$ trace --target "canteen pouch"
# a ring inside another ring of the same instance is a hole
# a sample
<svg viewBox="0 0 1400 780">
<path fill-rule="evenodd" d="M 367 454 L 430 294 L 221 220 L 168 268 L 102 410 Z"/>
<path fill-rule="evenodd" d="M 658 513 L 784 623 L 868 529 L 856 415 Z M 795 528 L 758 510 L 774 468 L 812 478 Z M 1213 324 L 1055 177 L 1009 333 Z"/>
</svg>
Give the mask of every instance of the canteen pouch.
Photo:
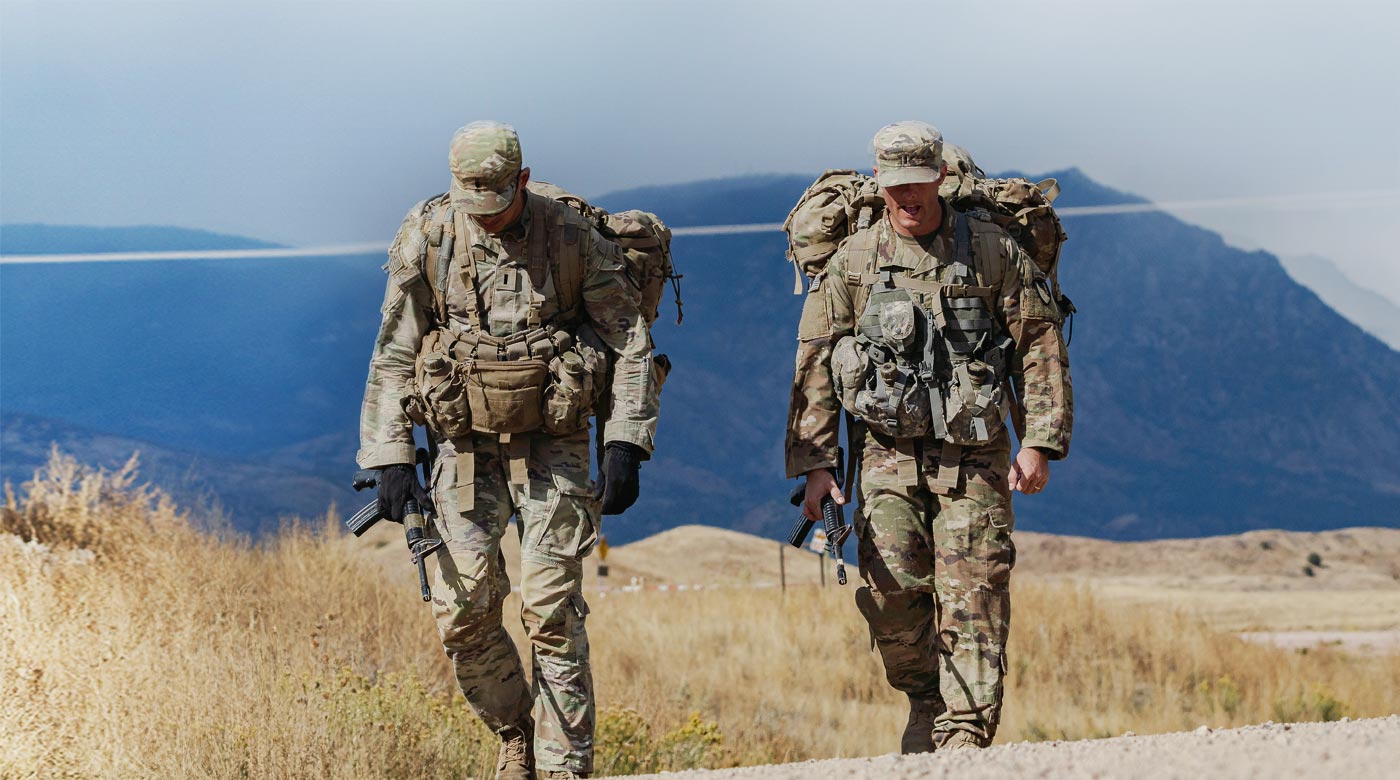
<svg viewBox="0 0 1400 780">
<path fill-rule="evenodd" d="M 608 371 L 608 360 L 604 345 L 589 325 L 579 326 L 573 346 L 554 357 L 548 365 L 548 382 L 543 391 L 543 431 L 555 435 L 567 435 L 585 428 L 604 389 Z"/>
<path fill-rule="evenodd" d="M 838 340 L 832 351 L 831 360 L 831 367 L 833 383 L 837 396 L 844 408 L 855 414 L 857 393 L 866 386 L 871 370 L 870 360 L 866 351 L 855 337 L 845 336 Z"/>
<path fill-rule="evenodd" d="M 466 391 L 472 430 L 500 434 L 522 433 L 539 429 L 543 423 L 543 393 L 549 378 L 549 366 L 545 361 L 537 359 L 503 361 L 475 361 L 467 372 Z"/>
<path fill-rule="evenodd" d="M 426 336 L 415 362 L 415 376 L 403 401 L 403 406 L 410 419 L 422 423 L 442 437 L 453 438 L 468 435 L 472 430 L 472 416 L 467 394 L 467 384 L 458 364 L 451 356 L 449 343 L 445 343 L 443 331 L 433 331 Z"/>
<path fill-rule="evenodd" d="M 911 369 L 892 361 L 881 364 L 872 371 L 864 387 L 856 392 L 854 406 L 851 411 L 867 423 L 873 430 L 895 438 L 916 438 L 924 435 L 932 426 L 932 415 L 928 388 Z"/>
<path fill-rule="evenodd" d="M 986 443 L 1004 427 L 1004 419 L 1008 409 L 1003 385 L 994 366 L 980 360 L 972 360 L 954 365 L 946 397 L 947 440 L 960 445 L 976 445 Z"/>
</svg>

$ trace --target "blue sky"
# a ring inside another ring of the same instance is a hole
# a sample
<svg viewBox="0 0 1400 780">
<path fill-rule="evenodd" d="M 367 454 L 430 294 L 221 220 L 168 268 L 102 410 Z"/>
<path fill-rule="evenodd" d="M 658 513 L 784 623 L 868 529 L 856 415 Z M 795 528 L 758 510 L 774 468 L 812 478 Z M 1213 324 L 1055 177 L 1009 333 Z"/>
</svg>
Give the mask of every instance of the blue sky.
<svg viewBox="0 0 1400 780">
<path fill-rule="evenodd" d="M 535 175 L 589 195 L 625 187 L 758 172 L 815 172 L 826 167 L 868 166 L 870 136 L 881 124 L 906 117 L 931 120 L 988 168 L 1039 171 L 1075 165 L 1103 183 L 1162 201 L 1258 197 L 1262 204 L 1180 211 L 1242 246 L 1332 258 L 1354 280 L 1400 302 L 1400 266 L 1395 237 L 1400 224 L 1400 3 L 1332 2 L 513 3 L 81 2 L 6 0 L 0 6 L 0 217 L 6 222 L 182 225 L 302 245 L 389 239 L 407 205 L 446 188 L 446 145 L 453 128 L 476 118 L 496 118 L 516 124 Z M 1355 189 L 1389 193 L 1345 202 L 1307 196 Z"/>
</svg>

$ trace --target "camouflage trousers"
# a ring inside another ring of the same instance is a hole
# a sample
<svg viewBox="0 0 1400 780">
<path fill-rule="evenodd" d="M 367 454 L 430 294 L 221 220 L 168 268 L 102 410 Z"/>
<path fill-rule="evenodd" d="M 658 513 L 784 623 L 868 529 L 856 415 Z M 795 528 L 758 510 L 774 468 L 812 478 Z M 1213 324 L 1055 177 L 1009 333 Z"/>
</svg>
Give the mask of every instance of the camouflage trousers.
<svg viewBox="0 0 1400 780">
<path fill-rule="evenodd" d="M 588 430 L 566 437 L 519 433 L 514 447 L 489 434 L 443 442 L 434 472 L 433 497 L 438 509 L 438 530 L 446 545 L 437 555 L 433 607 L 439 633 L 463 694 L 477 715 L 494 731 L 528 726 L 533 712 L 535 761 L 540 770 L 592 771 L 595 707 L 585 620 L 589 610 L 582 594 L 582 561 L 598 539 L 599 507 L 590 495 Z M 526 682 L 519 653 L 502 624 L 503 602 L 511 590 L 500 543 L 513 514 L 520 534 L 522 619 L 530 641 L 533 683 Z M 461 488 L 464 481 L 474 489 L 470 499 Z M 512 481 L 512 454 L 518 481 Z"/>
<path fill-rule="evenodd" d="M 926 486 L 936 473 L 942 444 L 932 440 L 916 441 L 913 456 L 918 469 L 918 484 L 903 486 L 893 440 L 865 433 L 860 503 L 854 522 L 861 573 L 867 585 L 858 589 L 855 598 L 880 652 L 890 685 L 934 711 L 933 741 L 938 747 L 955 738 L 984 746 L 991 743 L 999 722 L 1005 670 L 1005 649 L 1010 617 L 1009 581 L 1016 554 L 1012 540 L 1013 518 L 1006 480 L 1009 467 L 1009 437 L 1005 432 L 985 446 L 963 449 L 959 490 L 951 495 L 936 495 Z"/>
</svg>

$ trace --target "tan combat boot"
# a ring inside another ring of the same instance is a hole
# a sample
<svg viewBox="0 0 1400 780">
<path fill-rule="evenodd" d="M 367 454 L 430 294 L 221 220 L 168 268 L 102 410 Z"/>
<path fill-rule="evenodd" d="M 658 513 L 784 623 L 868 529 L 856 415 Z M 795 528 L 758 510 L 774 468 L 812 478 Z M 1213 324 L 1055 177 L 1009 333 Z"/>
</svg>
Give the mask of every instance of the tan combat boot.
<svg viewBox="0 0 1400 780">
<path fill-rule="evenodd" d="M 502 744 L 498 757 L 496 780 L 534 780 L 533 735 L 533 724 L 527 727 L 511 727 L 501 732 Z"/>
<path fill-rule="evenodd" d="M 910 711 L 906 727 L 901 740 L 901 753 L 905 754 L 933 752 L 935 748 L 933 729 L 935 717 L 943 709 L 939 700 L 927 698 L 910 696 Z"/>
<path fill-rule="evenodd" d="M 939 750 L 948 751 L 964 749 L 982 749 L 989 745 L 991 741 L 983 741 L 973 734 L 963 731 L 958 731 L 946 734 L 940 734 L 937 739 Z"/>
</svg>

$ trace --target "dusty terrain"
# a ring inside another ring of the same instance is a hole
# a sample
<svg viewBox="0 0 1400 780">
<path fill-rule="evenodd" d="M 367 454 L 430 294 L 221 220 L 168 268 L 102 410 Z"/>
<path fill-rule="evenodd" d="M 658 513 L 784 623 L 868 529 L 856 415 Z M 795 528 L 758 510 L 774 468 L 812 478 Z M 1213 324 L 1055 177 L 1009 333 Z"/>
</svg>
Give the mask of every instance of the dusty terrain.
<svg viewBox="0 0 1400 780">
<path fill-rule="evenodd" d="M 839 759 L 729 770 L 693 771 L 646 776 L 671 780 L 876 780 L 1003 780 L 1007 778 L 1087 778 L 1108 777 L 1164 780 L 1179 778 L 1381 778 L 1392 772 L 1400 751 L 1400 715 L 1386 718 L 1327 723 L 1270 724 L 1215 731 L 1203 727 L 1193 732 L 1066 742 L 1018 743 L 981 750 L 904 757 L 893 755 L 856 759 Z"/>
<path fill-rule="evenodd" d="M 1015 583 L 1077 584 L 1114 603 L 1175 607 L 1204 619 L 1213 626 L 1257 641 L 1275 641 L 1289 648 L 1336 642 L 1344 646 L 1394 647 L 1400 645 L 1400 528 L 1354 528 L 1313 533 L 1268 530 L 1220 537 L 1128 543 L 1018 531 L 1015 536 L 1018 551 Z M 586 567 L 590 587 L 612 588 L 779 587 L 782 571 L 789 586 L 817 584 L 822 577 L 820 558 L 809 551 L 785 548 L 780 570 L 780 541 L 708 526 L 684 526 L 608 551 L 608 577 L 596 577 L 599 558 L 595 553 Z M 370 544 L 387 568 L 408 576 L 399 528 L 382 524 L 358 545 Z M 508 532 L 504 544 L 513 582 L 519 541 Z M 846 543 L 846 558 L 851 579 L 856 580 L 854 542 Z M 829 560 L 824 571 L 829 584 L 835 584 Z"/>
</svg>

